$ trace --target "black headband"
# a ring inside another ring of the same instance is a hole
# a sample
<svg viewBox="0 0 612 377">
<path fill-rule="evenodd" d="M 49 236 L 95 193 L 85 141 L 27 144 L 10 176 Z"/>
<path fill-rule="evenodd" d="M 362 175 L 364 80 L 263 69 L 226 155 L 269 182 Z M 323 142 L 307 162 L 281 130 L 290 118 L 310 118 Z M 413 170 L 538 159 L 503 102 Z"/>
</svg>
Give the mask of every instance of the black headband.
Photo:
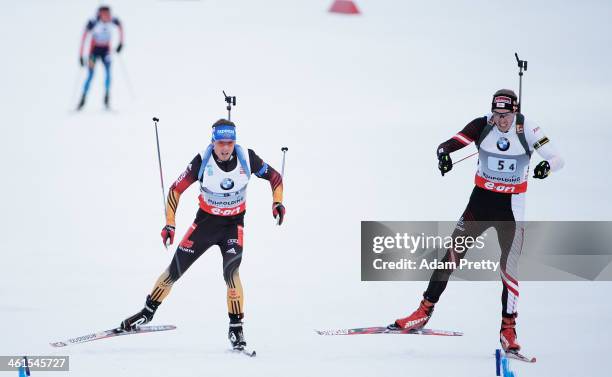
<svg viewBox="0 0 612 377">
<path fill-rule="evenodd" d="M 516 98 L 508 95 L 500 94 L 493 97 L 492 104 L 492 111 L 499 110 L 504 110 L 516 111 L 518 107 Z"/>
</svg>

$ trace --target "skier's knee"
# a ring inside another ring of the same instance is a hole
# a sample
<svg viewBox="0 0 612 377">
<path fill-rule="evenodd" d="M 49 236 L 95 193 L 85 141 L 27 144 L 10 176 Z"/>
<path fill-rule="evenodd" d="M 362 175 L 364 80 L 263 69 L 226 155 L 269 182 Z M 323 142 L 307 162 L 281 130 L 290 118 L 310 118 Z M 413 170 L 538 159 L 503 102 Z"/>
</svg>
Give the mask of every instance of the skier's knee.
<svg viewBox="0 0 612 377">
<path fill-rule="evenodd" d="M 233 287 L 237 284 L 236 283 L 240 281 L 238 266 L 233 267 L 235 268 L 225 268 L 223 272 L 224 278 L 225 281 L 228 287 Z"/>
</svg>

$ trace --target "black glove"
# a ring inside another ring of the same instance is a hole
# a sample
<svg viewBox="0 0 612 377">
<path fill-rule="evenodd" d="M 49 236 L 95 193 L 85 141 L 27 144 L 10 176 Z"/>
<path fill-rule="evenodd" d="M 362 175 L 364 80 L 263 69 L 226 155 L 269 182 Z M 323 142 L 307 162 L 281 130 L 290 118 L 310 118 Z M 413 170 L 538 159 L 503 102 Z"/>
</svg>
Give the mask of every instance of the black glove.
<svg viewBox="0 0 612 377">
<path fill-rule="evenodd" d="M 123 44 L 121 43 L 119 43 L 116 49 L 116 52 L 119 53 L 120 53 L 123 47 Z"/>
<path fill-rule="evenodd" d="M 277 225 L 279 225 L 280 226 L 283 222 L 285 214 L 285 208 L 282 203 L 278 202 L 274 202 L 276 203 L 273 203 L 273 216 L 277 221 Z"/>
<path fill-rule="evenodd" d="M 439 159 L 438 167 L 442 175 L 443 176 L 452 169 L 453 164 L 451 158 L 449 154 L 444 152 L 439 154 L 438 155 L 438 161 Z"/>
<path fill-rule="evenodd" d="M 84 67 L 85 63 L 83 56 L 80 56 L 79 58 L 79 62 L 81 67 Z"/>
<path fill-rule="evenodd" d="M 547 177 L 549 175 L 550 171 L 550 164 L 546 161 L 541 161 L 541 162 L 537 164 L 534 170 L 534 176 L 532 177 L 539 179 L 543 179 Z"/>
</svg>

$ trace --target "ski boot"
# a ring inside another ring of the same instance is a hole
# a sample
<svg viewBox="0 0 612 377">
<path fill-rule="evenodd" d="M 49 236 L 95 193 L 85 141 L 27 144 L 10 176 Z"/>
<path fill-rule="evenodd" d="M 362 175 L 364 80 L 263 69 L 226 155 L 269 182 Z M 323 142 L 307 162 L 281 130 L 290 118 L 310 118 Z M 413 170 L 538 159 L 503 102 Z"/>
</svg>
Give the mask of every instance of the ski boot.
<svg viewBox="0 0 612 377">
<path fill-rule="evenodd" d="M 231 344 L 233 349 L 236 350 L 242 351 L 247 345 L 244 338 L 242 322 L 237 323 L 230 323 L 229 327 L 228 338 Z"/>
<path fill-rule="evenodd" d="M 157 309 L 161 302 L 152 300 L 150 295 L 148 295 L 145 304 L 144 308 L 139 312 L 129 317 L 121 322 L 119 329 L 121 331 L 133 331 L 138 329 L 138 327 L 151 321 Z"/>
<path fill-rule="evenodd" d="M 111 109 L 110 108 L 109 97 L 109 93 L 106 93 L 104 97 L 104 105 L 107 110 Z"/>
<path fill-rule="evenodd" d="M 517 341 L 517 337 L 515 328 L 516 324 L 515 319 L 517 315 L 516 313 L 511 317 L 502 317 L 501 327 L 500 332 L 500 342 L 502 347 L 504 351 L 509 352 L 518 352 L 521 348 Z"/>
<path fill-rule="evenodd" d="M 389 325 L 388 328 L 392 330 L 397 330 L 401 329 L 410 330 L 420 329 L 424 327 L 432 315 L 435 304 L 431 302 L 426 299 L 423 299 L 420 304 L 418 309 L 411 314 L 407 317 L 396 320 L 393 324 Z"/>
</svg>

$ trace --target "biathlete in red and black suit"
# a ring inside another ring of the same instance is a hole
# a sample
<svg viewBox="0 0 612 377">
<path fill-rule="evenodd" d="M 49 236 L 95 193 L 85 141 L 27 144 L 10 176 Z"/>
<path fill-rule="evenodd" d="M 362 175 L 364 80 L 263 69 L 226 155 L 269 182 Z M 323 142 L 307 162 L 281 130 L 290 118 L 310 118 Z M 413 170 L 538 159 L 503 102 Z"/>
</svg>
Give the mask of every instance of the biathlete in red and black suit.
<svg viewBox="0 0 612 377">
<path fill-rule="evenodd" d="M 534 149 L 544 159 L 534 169 L 534 178 L 543 179 L 563 167 L 563 161 L 539 126 L 526 121 L 524 116 L 518 112 L 517 96 L 512 90 L 502 89 L 494 93 L 491 113 L 473 120 L 454 136 L 440 145 L 437 150 L 440 171 L 443 175 L 452 169 L 452 161 L 449 154 L 475 142 L 479 155 L 474 188 L 467 206 L 453 232 L 452 238 L 477 237 L 490 227 L 496 229 L 501 250 L 500 269 L 502 284 L 502 321 L 500 333 L 500 341 L 504 350 L 520 350 L 516 333 L 517 302 L 519 297 L 518 262 L 523 246 L 525 194 L 527 190 L 530 160 Z M 424 327 L 432 315 L 434 308 L 447 284 L 453 269 L 436 269 L 433 274 L 418 309 L 407 317 L 396 320 L 390 328 L 418 329 Z M 450 248 L 441 262 L 458 262 L 465 254 Z"/>
<path fill-rule="evenodd" d="M 243 333 L 244 303 L 243 289 L 239 275 L 239 268 L 243 252 L 243 232 L 246 203 L 247 186 L 252 174 L 270 182 L 273 199 L 272 212 L 279 226 L 283 222 L 285 211 L 283 204 L 283 187 L 281 175 L 258 156 L 253 150 L 244 148 L 236 143 L 236 128 L 233 122 L 222 119 L 213 124 L 212 141 L 204 151 L 194 157 L 185 170 L 170 188 L 166 204 L 167 215 L 166 224 L 162 231 L 162 239 L 165 245 L 173 244 L 175 229 L 175 215 L 181 194 L 193 183 L 198 182 L 200 190 L 199 199 L 199 208 L 194 221 L 179 244 L 172 261 L 156 282 L 153 289 L 146 299 L 145 306 L 140 312 L 128 318 L 121 323 L 121 329 L 129 331 L 151 321 L 158 307 L 168 294 L 173 285 L 202 254 L 212 246 L 220 247 L 223 260 L 223 274 L 227 287 L 227 305 L 230 324 L 228 336 L 234 349 L 243 349 L 246 344 Z"/>
</svg>

